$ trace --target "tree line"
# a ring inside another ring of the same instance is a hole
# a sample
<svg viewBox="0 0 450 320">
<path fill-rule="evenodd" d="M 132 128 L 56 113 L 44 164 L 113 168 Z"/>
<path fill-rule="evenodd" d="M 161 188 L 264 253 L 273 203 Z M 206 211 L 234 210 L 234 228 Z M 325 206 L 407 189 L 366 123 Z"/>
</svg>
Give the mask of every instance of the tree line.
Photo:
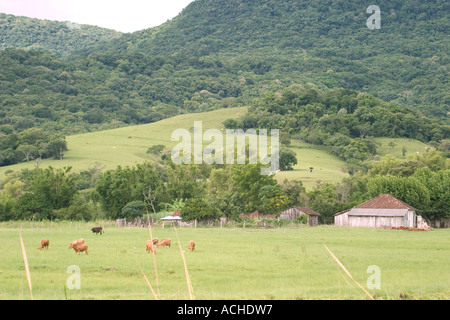
<svg viewBox="0 0 450 320">
<path fill-rule="evenodd" d="M 300 85 L 292 85 L 284 90 L 266 92 L 251 102 L 248 113 L 237 119 L 228 119 L 224 121 L 224 126 L 231 129 L 238 128 L 244 128 L 279 129 L 281 133 L 282 143 L 289 144 L 290 139 L 294 137 L 316 145 L 325 145 L 331 153 L 350 164 L 348 169 L 350 173 L 360 170 L 368 170 L 366 161 L 377 154 L 377 145 L 373 137 L 401 137 L 414 139 L 427 143 L 444 152 L 448 149 L 448 139 L 450 135 L 450 127 L 442 121 L 425 117 L 418 111 L 408 108 L 402 108 L 380 100 L 371 95 L 351 90 L 341 89 L 322 91 Z"/>
<path fill-rule="evenodd" d="M 69 166 L 58 170 L 52 167 L 9 172 L 0 184 L 0 220 L 79 220 L 132 218 L 141 217 L 148 211 L 152 214 L 171 208 L 179 208 L 184 221 L 201 220 L 213 220 L 223 217 L 233 220 L 239 219 L 241 213 L 250 213 L 257 210 L 262 214 L 279 215 L 283 210 L 293 206 L 306 206 L 320 213 L 321 223 L 332 223 L 334 214 L 370 199 L 382 193 L 388 193 L 419 209 L 419 214 L 430 219 L 449 216 L 448 205 L 450 198 L 450 162 L 441 151 L 431 148 L 428 152 L 402 160 L 388 155 L 379 161 L 368 161 L 367 166 L 371 168 L 366 172 L 360 171 L 336 184 L 318 182 L 312 190 L 306 190 L 301 181 L 277 181 L 274 176 L 260 175 L 261 164 L 229 165 L 176 165 L 166 158 L 126 167 L 119 166 L 113 170 L 103 171 L 100 164 L 75 174 Z"/>
</svg>

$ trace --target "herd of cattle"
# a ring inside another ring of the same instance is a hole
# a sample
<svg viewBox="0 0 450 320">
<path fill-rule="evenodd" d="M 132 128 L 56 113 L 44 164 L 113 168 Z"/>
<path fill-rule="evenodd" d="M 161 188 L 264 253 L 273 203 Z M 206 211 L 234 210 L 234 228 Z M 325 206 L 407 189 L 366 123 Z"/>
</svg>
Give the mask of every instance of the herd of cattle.
<svg viewBox="0 0 450 320">
<path fill-rule="evenodd" d="M 160 240 L 159 242 L 158 238 L 154 238 L 154 239 L 146 241 L 146 249 L 147 253 L 150 252 L 156 254 L 156 248 L 168 246 L 171 247 L 171 239 L 169 238 Z M 73 248 L 76 254 L 80 255 L 80 252 L 85 252 L 86 256 L 88 253 L 88 245 L 86 244 L 84 239 L 80 238 L 72 241 L 69 245 L 69 249 Z M 49 239 L 42 239 L 40 242 L 39 251 L 45 248 L 48 249 L 49 247 Z M 93 233 L 98 234 L 103 234 L 103 227 L 96 227 L 91 229 Z M 191 240 L 189 243 L 189 250 L 192 252 L 195 248 L 195 242 Z"/>
</svg>

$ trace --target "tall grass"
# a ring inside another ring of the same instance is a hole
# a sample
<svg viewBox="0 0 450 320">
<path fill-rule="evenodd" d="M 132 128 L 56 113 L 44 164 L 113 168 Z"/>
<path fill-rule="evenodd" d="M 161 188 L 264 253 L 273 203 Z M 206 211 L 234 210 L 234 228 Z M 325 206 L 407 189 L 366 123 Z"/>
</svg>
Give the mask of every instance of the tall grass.
<svg viewBox="0 0 450 320">
<path fill-rule="evenodd" d="M 103 299 L 107 300 L 128 299 L 171 299 L 182 300 L 191 298 L 186 286 L 190 282 L 193 298 L 210 300 L 241 299 L 363 299 L 369 298 L 337 265 L 323 245 L 325 243 L 353 277 L 360 284 L 376 299 L 450 299 L 450 274 L 447 269 L 450 262 L 450 243 L 449 230 L 439 229 L 430 232 L 414 233 L 397 230 L 379 230 L 367 228 L 352 228 L 328 226 L 266 229 L 240 228 L 152 228 L 152 237 L 174 239 L 175 248 L 160 248 L 157 252 L 159 295 L 153 281 L 154 266 L 144 245 L 149 233 L 148 228 L 107 228 L 103 235 L 95 235 L 87 228 L 68 228 L 66 223 L 52 228 L 36 228 L 23 227 L 20 231 L 26 252 L 34 300 L 51 299 Z M 18 227 L 5 228 L 4 224 L 0 224 L 1 257 L 0 262 L 0 299 L 30 299 L 21 246 L 17 240 Z M 81 290 L 63 289 L 68 278 L 67 267 L 77 265 L 81 271 Z M 370 275 L 366 272 L 369 265 L 379 266 L 381 271 L 381 290 L 364 287 Z M 77 255 L 67 248 L 69 241 L 83 237 L 89 246 L 89 255 Z M 180 259 L 180 248 L 186 248 L 190 239 L 196 242 L 196 251 L 182 251 L 185 257 Z M 48 250 L 37 250 L 41 238 L 48 238 L 51 242 Z M 148 282 L 156 293 L 150 292 Z"/>
<path fill-rule="evenodd" d="M 19 235 L 21 246 L 24 263 L 26 274 L 28 284 L 30 293 L 30 297 L 32 301 L 33 299 L 32 285 L 31 278 L 28 263 L 27 255 L 26 254 L 26 250 L 23 241 L 22 236 L 19 232 Z"/>
<path fill-rule="evenodd" d="M 352 281 L 368 295 L 370 299 L 374 300 L 373 296 L 362 286 L 356 281 L 350 273 L 345 267 L 333 253 L 324 243 L 325 250 L 326 249 L 334 260 L 338 265 L 348 276 Z"/>
</svg>

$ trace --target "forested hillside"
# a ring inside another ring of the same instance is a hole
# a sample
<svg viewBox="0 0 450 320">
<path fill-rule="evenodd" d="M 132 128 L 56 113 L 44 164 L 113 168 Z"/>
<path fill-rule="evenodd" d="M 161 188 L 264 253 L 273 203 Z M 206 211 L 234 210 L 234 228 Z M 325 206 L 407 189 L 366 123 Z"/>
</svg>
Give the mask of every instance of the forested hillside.
<svg viewBox="0 0 450 320">
<path fill-rule="evenodd" d="M 138 52 L 155 55 L 177 55 L 217 57 L 223 64 L 237 67 L 239 78 L 266 85 L 279 80 L 284 87 L 294 82 L 311 83 L 321 89 L 339 87 L 368 92 L 386 101 L 414 108 L 429 116 L 448 118 L 450 98 L 448 92 L 449 13 L 450 7 L 449 2 L 437 0 L 418 1 L 410 0 L 381 0 L 376 2 L 381 11 L 381 30 L 369 30 L 366 25 L 369 15 L 366 10 L 374 1 L 347 0 L 343 1 L 287 0 L 231 1 L 211 0 L 197 0 L 189 5 L 179 16 L 160 27 L 129 34 L 100 47 L 114 52 Z"/>
<path fill-rule="evenodd" d="M 93 45 L 101 41 L 107 41 L 118 37 L 122 34 L 113 30 L 87 25 L 82 25 L 72 22 L 60 22 L 47 20 L 43 20 L 0 13 L 0 49 L 11 48 L 19 48 L 42 51 L 54 54 L 60 57 L 68 56 L 74 50 L 80 50 Z"/>
</svg>

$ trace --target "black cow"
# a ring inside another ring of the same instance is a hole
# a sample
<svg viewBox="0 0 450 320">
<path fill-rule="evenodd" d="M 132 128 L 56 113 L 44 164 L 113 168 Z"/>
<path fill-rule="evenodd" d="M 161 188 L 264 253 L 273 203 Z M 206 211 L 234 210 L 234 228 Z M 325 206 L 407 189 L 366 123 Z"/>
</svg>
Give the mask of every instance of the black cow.
<svg viewBox="0 0 450 320">
<path fill-rule="evenodd" d="M 93 233 L 98 234 L 98 233 L 102 234 L 103 232 L 103 228 L 101 227 L 96 227 L 91 229 Z"/>
</svg>

